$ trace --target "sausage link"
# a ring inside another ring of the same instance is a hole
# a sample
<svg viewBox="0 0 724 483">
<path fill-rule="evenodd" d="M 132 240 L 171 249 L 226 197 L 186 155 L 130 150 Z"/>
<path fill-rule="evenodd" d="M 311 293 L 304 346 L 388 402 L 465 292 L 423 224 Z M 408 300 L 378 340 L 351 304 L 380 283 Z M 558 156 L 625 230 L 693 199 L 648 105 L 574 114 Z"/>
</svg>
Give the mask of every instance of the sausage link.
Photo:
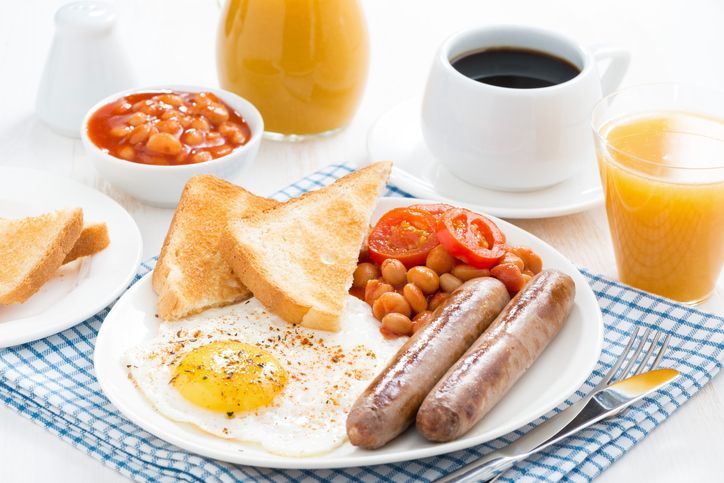
<svg viewBox="0 0 724 483">
<path fill-rule="evenodd" d="M 400 349 L 392 360 L 357 399 L 347 419 L 347 433 L 352 444 L 369 449 L 381 447 L 405 430 L 414 420 L 415 414 L 424 398 L 435 384 L 490 324 L 510 300 L 504 284 L 493 278 L 479 278 L 467 282 L 461 286 L 442 304 L 433 313 L 429 322 L 415 332 Z"/>
<path fill-rule="evenodd" d="M 534 277 L 500 314 L 490 327 L 450 369 L 424 400 L 417 415 L 416 424 L 418 431 L 430 441 L 445 442 L 453 440 L 465 433 L 490 411 L 532 364 L 561 329 L 572 308 L 575 295 L 575 283 L 569 276 L 554 270 L 544 270 Z"/>
</svg>

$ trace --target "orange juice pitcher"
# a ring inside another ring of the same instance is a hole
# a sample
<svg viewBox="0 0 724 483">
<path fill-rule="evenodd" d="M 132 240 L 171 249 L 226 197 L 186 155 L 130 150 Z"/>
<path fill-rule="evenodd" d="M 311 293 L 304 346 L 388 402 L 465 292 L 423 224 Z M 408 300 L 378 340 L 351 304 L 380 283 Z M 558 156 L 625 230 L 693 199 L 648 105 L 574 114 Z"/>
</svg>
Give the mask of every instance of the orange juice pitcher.
<svg viewBox="0 0 724 483">
<path fill-rule="evenodd" d="M 222 87 L 238 94 L 256 105 L 264 119 L 267 136 L 278 139 L 297 139 L 336 132 L 349 123 L 360 101 L 366 80 L 368 64 L 368 37 L 363 13 L 357 0 L 228 0 L 225 5 L 219 27 L 217 48 L 219 80 Z"/>
</svg>

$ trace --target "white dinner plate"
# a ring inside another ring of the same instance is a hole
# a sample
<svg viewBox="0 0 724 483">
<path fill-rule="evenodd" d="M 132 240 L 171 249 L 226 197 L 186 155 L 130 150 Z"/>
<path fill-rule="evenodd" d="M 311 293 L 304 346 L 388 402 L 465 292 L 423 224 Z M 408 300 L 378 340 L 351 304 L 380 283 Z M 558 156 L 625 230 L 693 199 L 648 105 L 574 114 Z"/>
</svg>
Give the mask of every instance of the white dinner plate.
<svg viewBox="0 0 724 483">
<path fill-rule="evenodd" d="M 545 267 L 560 269 L 574 278 L 577 291 L 573 310 L 563 329 L 542 355 L 499 404 L 468 434 L 453 442 L 441 444 L 427 442 L 412 429 L 381 449 L 371 451 L 358 449 L 347 443 L 327 455 L 302 458 L 278 456 L 252 445 L 218 438 L 203 432 L 189 424 L 172 421 L 156 411 L 128 377 L 123 357 L 127 350 L 155 336 L 160 322 L 154 315 L 156 299 L 151 286 L 151 274 L 147 275 L 123 295 L 106 318 L 98 335 L 94 357 L 96 374 L 103 390 L 112 403 L 129 419 L 154 435 L 189 451 L 220 460 L 245 465 L 280 468 L 328 468 L 364 466 L 409 460 L 447 453 L 477 445 L 505 434 L 528 423 L 556 407 L 582 385 L 594 367 L 600 355 L 603 330 L 601 315 L 595 296 L 584 278 L 573 265 L 554 249 L 534 236 L 504 221 L 495 219 L 511 243 L 530 246 L 542 257 Z M 382 198 L 375 211 L 373 221 L 392 208 L 416 203 L 422 200 L 406 198 Z"/>
<path fill-rule="evenodd" d="M 25 303 L 13 305 L 0 305 L 0 348 L 28 342 L 60 332 L 77 324 L 97 313 L 116 299 L 128 286 L 137 270 L 142 252 L 142 242 L 139 230 L 134 220 L 119 204 L 103 194 L 77 182 L 44 171 L 21 168 L 0 168 L 0 218 L 18 218 L 37 215 L 64 208 L 82 207 L 85 223 L 106 222 L 111 245 L 92 257 L 84 257 L 65 265 Z"/>
<path fill-rule="evenodd" d="M 514 219 L 555 217 L 584 211 L 603 203 L 603 192 L 593 150 L 581 154 L 581 166 L 577 174 L 565 181 L 548 188 L 526 192 L 510 192 L 487 189 L 470 184 L 455 176 L 436 160 L 425 144 L 420 125 L 420 100 L 412 99 L 397 105 L 382 115 L 371 128 L 368 138 L 368 152 L 371 160 L 392 160 L 394 165 L 390 181 L 399 188 L 417 197 L 442 200 L 449 203 L 464 203 L 472 206 L 479 211 L 500 217 Z"/>
</svg>

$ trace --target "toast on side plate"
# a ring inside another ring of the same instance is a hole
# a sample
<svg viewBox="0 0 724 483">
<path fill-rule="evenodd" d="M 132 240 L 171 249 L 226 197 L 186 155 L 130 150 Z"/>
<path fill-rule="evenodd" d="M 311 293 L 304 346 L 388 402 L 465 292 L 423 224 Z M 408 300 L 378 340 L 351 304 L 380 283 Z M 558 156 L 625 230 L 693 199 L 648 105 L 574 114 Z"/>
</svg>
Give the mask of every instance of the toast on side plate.
<svg viewBox="0 0 724 483">
<path fill-rule="evenodd" d="M 379 162 L 354 172 L 319 190 L 307 193 L 271 209 L 244 219 L 231 222 L 220 243 L 221 251 L 240 279 L 266 307 L 287 321 L 310 328 L 334 331 L 339 329 L 339 320 L 357 262 L 360 249 L 367 232 L 371 215 L 391 169 L 391 162 Z"/>
<path fill-rule="evenodd" d="M 218 250 L 219 238 L 229 222 L 275 206 L 280 202 L 256 196 L 240 187 L 209 175 L 199 175 L 190 179 L 185 187 L 162 248 L 160 256 L 153 273 L 153 287 L 158 295 L 157 310 L 160 317 L 167 320 L 178 319 L 210 308 L 228 305 L 251 297 L 251 292 L 242 285 Z"/>
<path fill-rule="evenodd" d="M 81 257 L 94 255 L 107 247 L 110 243 L 107 227 L 105 223 L 101 222 L 86 225 L 84 226 L 78 239 L 71 250 L 64 259 L 63 264 L 69 263 Z"/>
<path fill-rule="evenodd" d="M 79 207 L 57 211 L 34 217 L 10 220 L 6 219 L 0 220 L 0 304 L 10 304 L 23 303 L 35 293 L 53 276 L 75 244 L 81 233 L 83 225 L 83 212 Z"/>
</svg>

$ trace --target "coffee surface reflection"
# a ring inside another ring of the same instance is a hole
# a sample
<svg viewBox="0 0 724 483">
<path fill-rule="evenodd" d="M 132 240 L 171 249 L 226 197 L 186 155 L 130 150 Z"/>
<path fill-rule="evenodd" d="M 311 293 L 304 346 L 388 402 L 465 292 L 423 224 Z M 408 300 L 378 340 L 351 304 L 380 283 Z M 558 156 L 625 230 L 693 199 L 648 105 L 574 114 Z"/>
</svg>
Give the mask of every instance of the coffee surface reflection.
<svg viewBox="0 0 724 483">
<path fill-rule="evenodd" d="M 471 53 L 465 54 L 452 62 L 452 66 L 463 75 L 479 82 L 500 87 L 519 89 L 525 89 L 549 87 L 563 83 L 574 78 L 580 73 L 580 69 L 567 60 L 541 51 L 508 47 L 486 49 Z"/>
</svg>

